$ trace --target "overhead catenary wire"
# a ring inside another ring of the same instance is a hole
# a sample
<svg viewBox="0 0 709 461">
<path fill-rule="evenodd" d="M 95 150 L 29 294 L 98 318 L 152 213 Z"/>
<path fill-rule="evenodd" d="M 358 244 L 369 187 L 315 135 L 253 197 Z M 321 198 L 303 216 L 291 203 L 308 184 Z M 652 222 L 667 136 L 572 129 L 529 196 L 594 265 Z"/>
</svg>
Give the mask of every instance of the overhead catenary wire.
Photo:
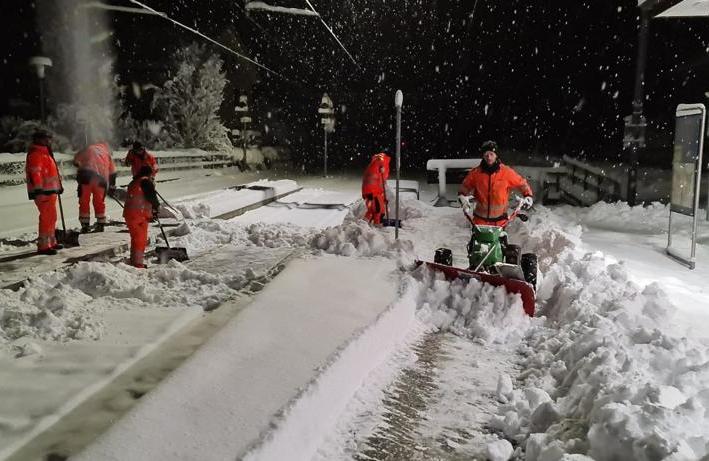
<svg viewBox="0 0 709 461">
<path fill-rule="evenodd" d="M 337 42 L 358 69 L 362 69 L 360 66 L 351 54 L 342 43 L 333 31 L 324 20 L 321 15 L 317 12 L 309 0 L 305 0 L 310 9 L 315 13 L 316 13 L 322 24 L 327 29 Z"/>
<path fill-rule="evenodd" d="M 180 22 L 168 16 L 166 13 L 160 12 L 136 0 L 128 0 L 129 2 L 140 6 L 145 9 L 170 21 L 176 25 L 185 29 L 209 41 L 214 44 L 243 59 L 287 81 L 291 81 L 281 74 L 236 51 L 217 41 L 207 36 L 199 31 Z"/>
</svg>

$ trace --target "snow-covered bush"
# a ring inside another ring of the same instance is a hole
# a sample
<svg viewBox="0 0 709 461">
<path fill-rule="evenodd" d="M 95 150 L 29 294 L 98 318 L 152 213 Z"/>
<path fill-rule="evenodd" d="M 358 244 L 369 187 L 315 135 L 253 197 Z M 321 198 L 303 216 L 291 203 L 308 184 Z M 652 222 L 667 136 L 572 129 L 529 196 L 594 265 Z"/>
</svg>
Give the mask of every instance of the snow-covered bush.
<svg viewBox="0 0 709 461">
<path fill-rule="evenodd" d="M 231 148 L 231 144 L 227 135 L 227 129 L 217 113 L 224 99 L 224 88 L 227 82 L 226 75 L 222 70 L 223 62 L 217 55 L 208 53 L 205 46 L 193 42 L 193 44 L 176 52 L 174 59 L 176 66 L 170 78 L 163 86 L 162 90 L 156 93 L 152 102 L 152 109 L 157 111 L 163 121 L 168 143 L 175 147 L 198 148 L 210 150 L 221 150 Z"/>
<path fill-rule="evenodd" d="M 49 119 L 47 124 L 43 124 L 38 120 L 24 120 L 18 117 L 8 116 L 0 117 L 0 151 L 5 152 L 22 153 L 26 153 L 31 142 L 33 133 L 40 128 L 54 133 L 53 144 L 54 151 L 61 152 L 70 150 L 70 143 L 67 138 L 57 133 L 55 129 L 56 125 L 56 120 L 52 118 Z"/>
</svg>

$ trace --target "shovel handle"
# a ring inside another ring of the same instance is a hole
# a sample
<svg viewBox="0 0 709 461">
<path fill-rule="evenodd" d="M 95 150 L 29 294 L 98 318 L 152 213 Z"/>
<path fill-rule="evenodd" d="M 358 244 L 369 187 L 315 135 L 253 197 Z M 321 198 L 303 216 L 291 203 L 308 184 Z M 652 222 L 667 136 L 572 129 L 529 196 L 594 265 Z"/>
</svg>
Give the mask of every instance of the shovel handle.
<svg viewBox="0 0 709 461">
<path fill-rule="evenodd" d="M 165 241 L 167 248 L 170 249 L 170 245 L 163 227 L 159 219 L 159 217 L 155 216 L 155 218 L 158 224 L 161 231 L 163 237 Z"/>
</svg>

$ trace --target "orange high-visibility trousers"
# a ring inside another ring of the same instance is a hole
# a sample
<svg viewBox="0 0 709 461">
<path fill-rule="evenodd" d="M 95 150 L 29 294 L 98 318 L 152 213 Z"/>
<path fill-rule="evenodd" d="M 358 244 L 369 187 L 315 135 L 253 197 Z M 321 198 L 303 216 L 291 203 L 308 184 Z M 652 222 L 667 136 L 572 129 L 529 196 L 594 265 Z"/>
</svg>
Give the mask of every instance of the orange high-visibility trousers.
<svg viewBox="0 0 709 461">
<path fill-rule="evenodd" d="M 376 224 L 381 224 L 385 213 L 385 207 L 386 207 L 384 194 L 366 194 L 364 198 L 367 208 L 364 218 L 371 223 Z"/>
<path fill-rule="evenodd" d="M 500 220 L 492 221 L 478 217 L 474 215 L 473 218 L 473 222 L 477 225 L 484 225 L 502 227 L 507 224 L 508 220 L 507 218 L 502 219 Z"/>
<path fill-rule="evenodd" d="M 102 224 L 106 224 L 105 205 L 105 200 L 106 190 L 94 182 L 87 184 L 79 184 L 79 220 L 82 226 L 88 226 L 90 223 L 90 209 L 91 199 L 93 195 L 93 206 L 97 222 Z"/>
<path fill-rule="evenodd" d="M 39 212 L 39 216 L 38 237 L 37 246 L 39 250 L 44 250 L 52 248 L 57 244 L 55 236 L 55 227 L 57 219 L 57 212 L 56 210 L 57 194 L 51 194 L 49 195 L 38 195 L 34 200 Z"/>
<path fill-rule="evenodd" d="M 137 219 L 126 219 L 126 224 L 127 224 L 131 239 L 130 256 L 130 264 L 135 267 L 145 267 L 144 262 L 144 255 L 148 240 L 148 228 L 149 222 L 143 218 Z"/>
</svg>

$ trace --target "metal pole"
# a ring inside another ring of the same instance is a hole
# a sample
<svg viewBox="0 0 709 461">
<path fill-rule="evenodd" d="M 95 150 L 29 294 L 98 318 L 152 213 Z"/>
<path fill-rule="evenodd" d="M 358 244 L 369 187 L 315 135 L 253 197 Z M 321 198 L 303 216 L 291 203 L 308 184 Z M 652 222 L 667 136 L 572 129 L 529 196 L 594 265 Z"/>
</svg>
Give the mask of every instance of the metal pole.
<svg viewBox="0 0 709 461">
<path fill-rule="evenodd" d="M 400 158 L 401 136 L 401 112 L 403 101 L 403 94 L 401 90 L 397 90 L 395 98 L 396 114 L 396 182 L 395 227 L 395 239 L 398 239 L 400 221 L 399 218 L 399 197 L 400 189 L 399 185 L 400 177 Z"/>
<path fill-rule="evenodd" d="M 243 164 L 242 166 L 243 170 L 246 170 L 247 162 L 246 138 L 246 122 L 242 122 L 242 140 L 243 158 L 242 160 Z"/>
<path fill-rule="evenodd" d="M 43 78 L 39 78 L 39 82 L 40 112 L 40 119 L 41 123 L 45 123 L 45 108 L 44 85 L 44 80 Z"/>
<path fill-rule="evenodd" d="M 327 177 L 327 150 L 328 146 L 327 137 L 327 128 L 325 125 L 324 130 L 324 177 Z"/>
<path fill-rule="evenodd" d="M 630 162 L 628 174 L 627 195 L 627 199 L 630 206 L 636 205 L 637 201 L 637 173 L 639 161 L 641 134 L 644 138 L 643 128 L 640 128 L 642 122 L 643 106 L 644 75 L 646 64 L 650 17 L 647 9 L 641 7 L 641 21 L 638 38 L 638 52 L 636 68 L 634 96 L 633 104 L 632 123 L 634 126 L 633 140 L 630 147 Z"/>
</svg>

